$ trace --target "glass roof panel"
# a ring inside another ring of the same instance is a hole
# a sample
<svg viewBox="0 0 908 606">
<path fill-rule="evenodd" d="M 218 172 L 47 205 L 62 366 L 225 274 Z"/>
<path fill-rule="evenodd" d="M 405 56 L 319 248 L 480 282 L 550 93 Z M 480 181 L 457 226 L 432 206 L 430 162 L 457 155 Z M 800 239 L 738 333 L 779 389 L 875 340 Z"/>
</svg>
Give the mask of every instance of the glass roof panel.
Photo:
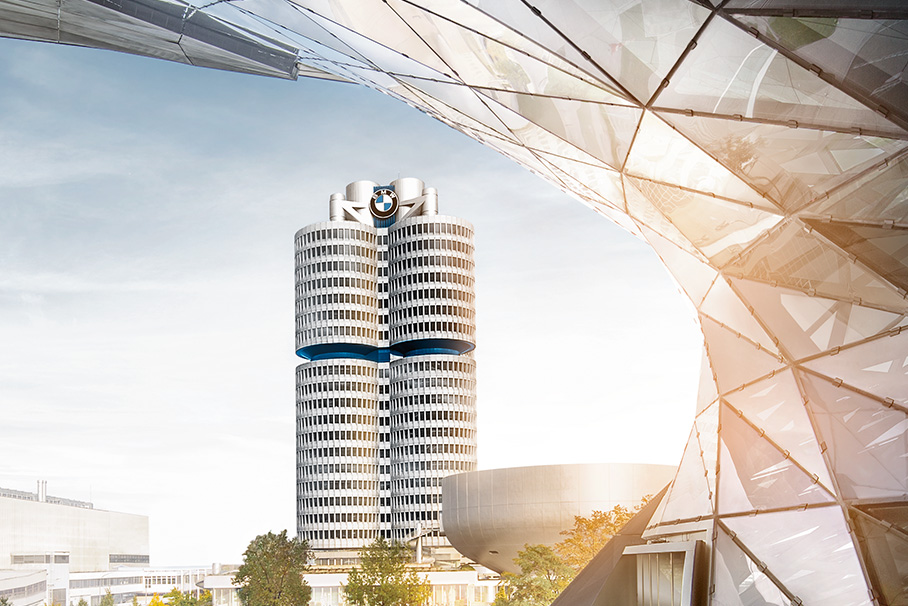
<svg viewBox="0 0 908 606">
<path fill-rule="evenodd" d="M 882 592 L 887 604 L 908 604 L 908 544 L 908 538 L 895 532 L 884 525 L 857 514 L 854 518 L 858 532 L 863 539 L 864 551 L 878 576 L 876 585 Z"/>
<path fill-rule="evenodd" d="M 809 209 L 812 213 L 845 218 L 872 220 L 890 220 L 898 222 L 908 222 L 908 156 L 903 156 L 831 193 L 827 199 L 819 201 Z"/>
<path fill-rule="evenodd" d="M 667 268 L 681 288 L 697 307 L 716 278 L 719 273 L 694 249 L 689 249 L 689 244 L 680 245 L 653 231 L 647 223 L 644 233 L 645 237 Z M 630 201 L 634 189 L 632 184 L 628 182 L 625 187 L 630 206 L 635 203 Z M 649 204 L 648 200 L 640 195 L 641 200 L 640 204 Z"/>
<path fill-rule="evenodd" d="M 712 603 L 718 606 L 790 606 L 791 603 L 781 590 L 761 571 L 760 567 L 739 548 L 720 527 L 715 544 L 716 563 L 715 570 L 715 591 Z"/>
<path fill-rule="evenodd" d="M 908 446 L 908 415 L 896 409 L 886 408 L 882 403 L 841 386 L 837 387 L 827 380 L 802 372 L 800 377 L 820 433 L 819 437 L 826 446 L 842 496 L 846 499 L 901 499 L 908 490 L 908 460 L 904 455 Z"/>
<path fill-rule="evenodd" d="M 432 45 L 447 64 L 452 66 L 462 80 L 471 85 L 519 92 L 627 105 L 632 104 L 614 85 L 581 71 L 557 55 L 536 44 L 498 21 L 463 3 L 453 3 L 436 0 L 421 0 L 416 3 L 428 10 L 421 10 L 412 3 L 399 0 L 388 0 L 390 6 L 397 10 L 424 39 L 444 42 Z"/>
<path fill-rule="evenodd" d="M 895 288 L 857 264 L 839 250 L 827 244 L 821 239 L 807 232 L 799 222 L 791 222 L 782 226 L 725 267 L 726 273 L 733 275 L 739 271 L 745 277 L 782 285 L 801 290 L 807 293 L 849 301 L 858 301 L 900 313 L 906 309 L 906 301 Z"/>
<path fill-rule="evenodd" d="M 654 106 L 778 121 L 790 121 L 824 127 L 830 130 L 859 128 L 903 138 L 905 132 L 873 110 L 868 108 L 737 27 L 722 19 L 712 19 L 696 47 L 685 59 L 678 70 L 672 75 L 671 82 L 657 97 Z"/>
<path fill-rule="evenodd" d="M 663 118 L 753 187 L 787 209 L 796 209 L 886 158 L 908 147 L 908 141 L 865 135 L 808 129 L 706 117 L 661 113 Z"/>
<path fill-rule="evenodd" d="M 847 253 L 857 258 L 862 263 L 895 286 L 908 293 L 908 226 L 883 225 L 877 226 L 858 223 L 805 218 L 804 221 Z"/>
<path fill-rule="evenodd" d="M 626 172 L 631 175 L 664 183 L 677 185 L 698 191 L 752 204 L 757 207 L 772 211 L 776 208 L 760 194 L 659 118 L 646 111 L 625 168 Z"/>
<path fill-rule="evenodd" d="M 890 398 L 902 405 L 908 405 L 908 330 L 894 336 L 886 336 L 844 349 L 835 355 L 827 356 L 804 362 L 803 366 L 833 379 L 840 379 L 850 385 L 882 398 Z"/>
<path fill-rule="evenodd" d="M 759 323 L 750 310 L 728 284 L 725 279 L 719 279 L 714 282 L 700 307 L 700 312 L 709 316 L 713 319 L 726 325 L 732 330 L 739 332 L 768 351 L 778 355 L 779 352 L 773 339 Z"/>
<path fill-rule="evenodd" d="M 708 346 L 708 353 L 712 366 L 716 371 L 720 393 L 725 393 L 753 380 L 757 379 L 782 368 L 783 364 L 778 358 L 759 348 L 755 343 L 723 327 L 710 318 L 701 315 L 700 321 Z"/>
<path fill-rule="evenodd" d="M 628 215 L 644 223 L 650 229 L 671 241 L 676 246 L 701 258 L 703 254 L 694 247 L 686 236 L 664 216 L 648 197 L 639 190 L 634 181 L 625 175 L 624 177 L 625 187 L 625 197 Z"/>
<path fill-rule="evenodd" d="M 695 518 L 712 514 L 712 488 L 707 484 L 706 468 L 700 453 L 700 445 L 695 425 L 691 432 L 674 479 L 665 498 L 665 505 L 659 523 L 662 524 L 677 520 Z"/>
<path fill-rule="evenodd" d="M 908 96 L 908 22 L 895 20 L 850 19 L 830 17 L 795 17 L 744 15 L 735 15 L 736 19 L 749 27 L 753 27 L 770 39 L 849 86 L 897 111 L 905 112 L 904 101 Z"/>
<path fill-rule="evenodd" d="M 686 0 L 663 0 L 656 2 L 636 0 L 535 0 L 532 5 L 559 30 L 570 33 L 571 41 L 588 54 L 592 59 L 643 103 L 650 98 L 710 13 L 708 9 Z"/>
<path fill-rule="evenodd" d="M 867 338 L 895 327 L 905 316 L 857 305 L 852 302 L 807 295 L 803 292 L 765 283 L 732 278 L 732 283 L 746 305 L 753 308 L 756 315 L 762 319 L 774 335 L 781 335 L 786 351 L 796 359 L 814 355 L 823 351 Z"/>
<path fill-rule="evenodd" d="M 718 496 L 719 515 L 753 511 L 829 503 L 834 503 L 834 498 L 811 477 L 805 473 L 723 403 L 721 410 L 720 456 Z"/>
<path fill-rule="evenodd" d="M 642 115 L 643 109 L 513 93 L 502 91 L 486 90 L 483 93 L 522 115 L 549 132 L 581 149 L 616 170 L 621 170 Z"/>
<path fill-rule="evenodd" d="M 713 492 L 713 503 L 715 504 L 716 473 L 718 456 L 718 441 L 720 404 L 717 400 L 713 405 L 706 408 L 698 414 L 695 420 L 702 457 L 706 466 L 707 482 Z"/>
<path fill-rule="evenodd" d="M 781 221 L 782 216 L 709 196 L 632 177 L 627 177 L 644 196 L 705 255 L 716 265 L 721 265 L 744 250 L 751 242 Z"/>
<path fill-rule="evenodd" d="M 829 489 L 834 486 L 832 482 L 805 408 L 804 399 L 791 371 L 787 370 L 774 376 L 726 396 L 727 402 L 739 410 L 756 426 L 765 431 L 767 436 L 783 449 L 789 451 L 793 459 L 810 473 L 817 476 L 822 484 Z"/>
<path fill-rule="evenodd" d="M 806 605 L 841 606 L 870 606 L 869 590 L 856 554 L 856 549 L 840 507 L 832 506 L 796 511 L 764 513 L 753 516 L 728 518 L 723 521 L 754 555 L 765 563 L 770 571 L 795 595 Z"/>
<path fill-rule="evenodd" d="M 714 377 L 714 373 L 709 361 L 705 348 L 704 348 L 701 355 L 700 377 L 698 385 L 697 412 L 699 414 L 718 399 L 718 393 Z"/>
</svg>

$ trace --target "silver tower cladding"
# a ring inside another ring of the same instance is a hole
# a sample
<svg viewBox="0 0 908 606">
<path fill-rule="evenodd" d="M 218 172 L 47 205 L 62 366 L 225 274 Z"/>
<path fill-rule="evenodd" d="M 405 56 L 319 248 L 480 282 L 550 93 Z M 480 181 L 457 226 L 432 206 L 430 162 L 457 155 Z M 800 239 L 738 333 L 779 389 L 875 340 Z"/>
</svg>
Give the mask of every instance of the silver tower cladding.
<svg viewBox="0 0 908 606">
<path fill-rule="evenodd" d="M 401 178 L 384 187 L 370 181 L 356 181 L 330 199 L 330 221 L 310 225 L 296 233 L 296 354 L 309 360 L 297 367 L 297 534 L 317 550 L 357 550 L 380 536 L 401 542 L 422 534 L 426 547 L 444 547 L 448 544 L 438 531 L 443 476 L 476 468 L 475 389 L 475 333 L 473 228 L 466 220 L 438 215 L 437 192 L 416 178 Z"/>
</svg>

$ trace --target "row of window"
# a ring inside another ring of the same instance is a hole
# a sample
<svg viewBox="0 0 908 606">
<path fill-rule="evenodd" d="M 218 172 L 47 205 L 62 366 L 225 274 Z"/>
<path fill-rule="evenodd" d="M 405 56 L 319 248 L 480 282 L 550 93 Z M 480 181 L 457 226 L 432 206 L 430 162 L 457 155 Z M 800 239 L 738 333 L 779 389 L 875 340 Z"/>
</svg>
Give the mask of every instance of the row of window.
<svg viewBox="0 0 908 606">
<path fill-rule="evenodd" d="M 155 585 L 161 585 L 173 587 L 180 585 L 182 581 L 181 577 L 170 575 L 154 575 L 145 577 L 145 587 L 149 588 Z"/>
<path fill-rule="evenodd" d="M 471 374 L 475 368 L 475 362 L 466 357 L 452 357 L 446 358 L 438 356 L 430 356 L 426 358 L 419 357 L 405 358 L 394 361 L 390 366 L 392 377 L 396 378 L 414 372 L 427 372 L 431 373 L 448 372 Z"/>
<path fill-rule="evenodd" d="M 434 492 L 436 493 L 422 494 L 415 494 L 395 495 L 393 499 L 394 508 L 406 508 L 407 506 L 411 506 L 431 504 L 442 504 L 442 496 L 440 492 Z"/>
<path fill-rule="evenodd" d="M 449 256 L 433 255 L 431 256 L 413 256 L 395 257 L 391 259 L 391 265 L 392 273 L 399 273 L 404 271 L 426 267 L 431 267 L 442 268 L 446 267 L 457 268 L 465 271 L 472 275 L 475 265 L 472 259 L 458 256 Z"/>
<path fill-rule="evenodd" d="M 404 377 L 392 379 L 393 392 L 398 393 L 407 390 L 415 390 L 432 388 L 468 389 L 473 380 L 467 377 L 434 376 L 410 378 L 404 374 Z"/>
<path fill-rule="evenodd" d="M 321 443 L 343 440 L 354 440 L 370 442 L 375 442 L 379 436 L 376 432 L 352 430 L 337 430 L 333 431 L 319 431 L 307 432 L 305 436 L 307 440 L 313 440 Z M 382 438 L 387 437 L 383 435 Z"/>
<path fill-rule="evenodd" d="M 426 438 L 453 438 L 474 439 L 476 430 L 459 427 L 413 427 L 415 428 L 396 429 L 392 433 L 394 442 L 402 442 L 408 440 Z"/>
<path fill-rule="evenodd" d="M 328 261 L 320 260 L 308 263 L 299 264 L 297 267 L 300 276 L 308 276 L 319 273 L 336 272 L 352 272 L 371 276 L 375 274 L 376 268 L 376 263 L 367 263 L 360 260 L 348 260 L 332 260 Z"/>
<path fill-rule="evenodd" d="M 333 463 L 331 464 L 324 464 L 312 465 L 300 467 L 301 472 L 307 474 L 317 474 L 321 475 L 339 473 L 375 474 L 376 469 L 375 465 L 359 463 Z M 316 486 L 309 486 L 310 489 Z"/>
<path fill-rule="evenodd" d="M 298 444 L 298 454 L 305 458 L 312 457 L 318 460 L 331 456 L 336 457 L 374 457 L 374 448 L 342 446 L 328 447 L 318 447 L 312 446 L 304 447 Z"/>
<path fill-rule="evenodd" d="M 312 531 L 308 533 L 304 533 L 304 538 L 311 542 L 315 541 L 324 540 L 351 539 L 374 540 L 378 533 L 374 530 L 366 529 L 343 529 L 339 530 L 334 530 Z"/>
<path fill-rule="evenodd" d="M 322 377 L 335 376 L 346 378 L 351 375 L 356 375 L 375 378 L 377 367 L 374 363 L 362 362 L 357 363 L 349 360 L 340 361 L 334 360 L 328 363 L 320 362 L 316 362 L 298 367 L 298 372 L 303 376 L 318 376 Z"/>
<path fill-rule="evenodd" d="M 68 554 L 11 554 L 11 562 L 13 565 L 20 564 L 45 564 L 49 563 L 62 564 L 69 563 L 70 559 Z"/>
<path fill-rule="evenodd" d="M 425 238 L 421 239 L 404 240 L 393 243 L 390 254 L 392 258 L 404 255 L 410 255 L 424 251 L 431 252 L 440 251 L 457 252 L 472 257 L 474 253 L 474 248 L 472 244 L 457 240 L 436 238 L 430 239 Z"/>
<path fill-rule="evenodd" d="M 427 460 L 400 462 L 392 464 L 392 473 L 395 475 L 425 471 L 445 471 L 458 472 L 475 471 L 476 467 L 475 459 L 470 461 L 452 460 L 434 460 Z"/>
<path fill-rule="evenodd" d="M 394 308 L 403 307 L 405 303 L 418 301 L 422 301 L 428 299 L 440 300 L 445 302 L 452 301 L 460 301 L 465 303 L 472 307 L 474 304 L 475 296 L 471 291 L 446 288 L 420 288 L 405 290 L 393 293 Z"/>
<path fill-rule="evenodd" d="M 393 243 L 403 238 L 425 234 L 446 234 L 458 236 L 471 239 L 474 231 L 466 226 L 451 222 L 436 220 L 423 221 L 405 222 L 392 226 L 389 230 L 389 234 Z"/>
<path fill-rule="evenodd" d="M 373 296 L 354 293 L 340 292 L 334 292 L 303 297 L 302 288 L 297 288 L 297 303 L 299 309 L 310 309 L 318 305 L 331 306 L 356 304 L 369 308 L 376 308 L 376 298 Z"/>
<path fill-rule="evenodd" d="M 377 284 L 374 279 L 370 279 L 358 277 L 341 276 L 339 277 L 323 277 L 306 280 L 298 283 L 302 290 L 302 294 L 307 295 L 317 289 L 337 288 L 358 289 L 372 292 L 376 291 Z M 380 291 L 387 291 L 387 288 L 379 288 Z"/>
<path fill-rule="evenodd" d="M 434 405 L 447 405 L 452 409 L 467 407 L 473 408 L 475 399 L 475 380 L 465 381 L 468 384 L 463 389 L 472 395 L 467 395 L 444 393 L 440 393 L 401 395 L 395 392 L 394 397 L 395 410 L 405 409 L 417 406 Z"/>
<path fill-rule="evenodd" d="M 301 509 L 314 509 L 318 512 L 322 512 L 325 508 L 332 507 L 379 507 L 379 498 L 375 496 L 359 496 L 348 495 L 344 496 L 323 496 L 305 497 L 300 500 Z"/>
<path fill-rule="evenodd" d="M 378 385 L 375 383 L 370 383 L 359 381 L 349 381 L 351 380 L 342 381 L 336 380 L 332 381 L 316 381 L 306 382 L 301 385 L 304 394 L 310 394 L 334 391 L 352 391 L 368 393 L 376 393 Z"/>
<path fill-rule="evenodd" d="M 336 308 L 332 309 L 326 309 L 309 311 L 297 315 L 297 321 L 305 323 L 313 323 L 317 321 L 328 321 L 332 320 L 336 321 L 340 320 L 365 322 L 374 324 L 378 322 L 378 314 L 373 311 L 364 311 L 356 309 L 346 308 Z"/>
<path fill-rule="evenodd" d="M 419 334 L 448 333 L 454 333 L 467 339 L 472 341 L 475 336 L 475 327 L 471 324 L 458 322 L 435 320 L 429 321 L 413 321 L 405 324 L 394 326 L 392 333 L 395 342 L 402 341 L 407 341 L 407 335 Z"/>
<path fill-rule="evenodd" d="M 326 245 L 315 245 L 304 248 L 297 253 L 297 265 L 301 265 L 319 257 L 334 256 L 354 257 L 360 259 L 364 258 L 372 261 L 376 261 L 376 250 L 355 244 L 330 244 Z"/>
<path fill-rule="evenodd" d="M 109 587 L 138 584 L 142 584 L 144 578 L 140 576 L 135 576 L 131 577 L 98 578 L 80 579 L 74 579 L 70 581 L 70 588 L 75 589 Z"/>
<path fill-rule="evenodd" d="M 451 454 L 472 455 L 476 455 L 476 446 L 474 445 L 440 443 L 430 443 L 426 444 L 415 444 L 403 446 L 392 446 L 393 457 L 398 460 L 403 457 L 430 454 Z"/>
<path fill-rule="evenodd" d="M 322 409 L 334 409 L 340 407 L 355 409 L 374 410 L 377 402 L 375 398 L 370 399 L 353 397 L 342 397 L 320 398 L 305 400 L 302 391 L 302 387 L 298 387 L 297 400 L 298 415 L 306 411 L 310 411 Z"/>
<path fill-rule="evenodd" d="M 406 286 L 419 284 L 459 285 L 472 290 L 475 282 L 474 278 L 470 275 L 455 272 L 435 271 L 426 271 L 424 272 L 417 272 L 400 275 L 396 275 L 391 279 L 392 291 L 397 291 L 401 290 Z"/>
<path fill-rule="evenodd" d="M 390 424 L 390 417 L 385 417 L 377 418 L 373 415 L 351 414 L 331 414 L 327 415 L 309 416 L 304 419 L 302 425 L 309 427 L 313 427 L 319 425 L 325 425 L 340 424 L 347 425 L 356 424 L 373 426 L 377 425 L 381 426 Z"/>
<path fill-rule="evenodd" d="M 141 554 L 109 554 L 109 564 L 122 564 L 126 563 L 133 564 L 146 564 L 150 563 L 150 559 L 149 555 Z"/>
<path fill-rule="evenodd" d="M 430 421 L 447 421 L 460 422 L 472 424 L 475 423 L 476 417 L 475 412 L 469 412 L 462 410 L 420 410 L 418 411 L 406 410 L 392 412 L 391 419 L 394 425 L 423 423 Z"/>
<path fill-rule="evenodd" d="M 406 322 L 406 318 L 433 316 L 437 315 L 454 316 L 460 317 L 466 320 L 475 320 L 475 313 L 471 308 L 464 306 L 448 304 L 431 304 L 427 305 L 419 305 L 403 307 L 398 307 L 391 311 L 391 316 L 394 323 L 399 324 Z"/>
<path fill-rule="evenodd" d="M 394 492 L 398 492 L 405 489 L 426 488 L 434 488 L 442 486 L 443 477 L 439 476 L 421 476 L 423 477 L 400 478 L 392 480 L 392 484 Z"/>
<path fill-rule="evenodd" d="M 19 586 L 7 589 L 0 589 L 0 597 L 4 597 L 12 599 L 27 596 L 31 596 L 43 593 L 46 593 L 47 587 L 46 580 L 26 586 Z"/>
<path fill-rule="evenodd" d="M 339 227 L 313 229 L 300 235 L 296 241 L 306 244 L 330 240 L 343 239 L 348 240 L 357 239 L 372 244 L 376 243 L 376 234 L 372 231 L 368 230 L 366 226 L 351 222 L 351 227 L 337 228 Z"/>
</svg>

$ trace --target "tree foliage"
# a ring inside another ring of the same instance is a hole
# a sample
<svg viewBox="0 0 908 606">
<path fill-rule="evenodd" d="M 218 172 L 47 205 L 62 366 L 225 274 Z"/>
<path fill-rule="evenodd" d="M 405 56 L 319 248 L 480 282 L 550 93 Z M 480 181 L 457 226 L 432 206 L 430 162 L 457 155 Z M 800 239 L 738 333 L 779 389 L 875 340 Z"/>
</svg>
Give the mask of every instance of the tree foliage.
<svg viewBox="0 0 908 606">
<path fill-rule="evenodd" d="M 608 511 L 593 511 L 589 517 L 575 516 L 574 528 L 560 533 L 565 539 L 554 546 L 555 551 L 562 561 L 578 572 L 583 569 L 611 538 L 617 534 L 627 523 L 648 501 L 649 497 L 645 497 L 640 505 L 632 509 L 619 504 Z"/>
<path fill-rule="evenodd" d="M 106 589 L 105 594 L 101 598 L 100 602 L 100 606 L 114 606 L 115 602 L 114 597 L 111 592 L 110 589 Z"/>
<path fill-rule="evenodd" d="M 0 596 L 0 606 L 12 606 L 12 603 L 7 596 Z"/>
<path fill-rule="evenodd" d="M 243 555 L 243 563 L 235 573 L 234 584 L 239 586 L 238 594 L 244 606 L 306 606 L 310 601 L 311 589 L 302 577 L 310 556 L 307 542 L 295 538 L 289 539 L 285 530 L 279 534 L 269 533 L 258 536 L 252 540 Z"/>
<path fill-rule="evenodd" d="M 523 551 L 518 552 L 518 557 L 514 560 L 521 570 L 520 574 L 504 572 L 494 606 L 549 606 L 571 581 L 575 575 L 574 569 L 564 563 L 554 551 L 546 545 L 537 545 L 525 545 Z"/>
<path fill-rule="evenodd" d="M 349 606 L 419 606 L 427 601 L 431 593 L 428 581 L 421 580 L 415 572 L 406 570 L 406 565 L 410 558 L 409 549 L 398 543 L 390 543 L 380 537 L 360 552 L 361 566 L 354 569 L 349 573 L 347 583 L 344 587 L 344 595 Z"/>
<path fill-rule="evenodd" d="M 209 590 L 204 591 L 197 596 L 190 592 L 183 593 L 175 586 L 171 591 L 164 596 L 167 600 L 169 606 L 212 606 L 212 596 Z"/>
<path fill-rule="evenodd" d="M 147 606 L 166 606 L 165 602 L 162 600 L 158 594 L 154 594 L 152 598 Z"/>
</svg>

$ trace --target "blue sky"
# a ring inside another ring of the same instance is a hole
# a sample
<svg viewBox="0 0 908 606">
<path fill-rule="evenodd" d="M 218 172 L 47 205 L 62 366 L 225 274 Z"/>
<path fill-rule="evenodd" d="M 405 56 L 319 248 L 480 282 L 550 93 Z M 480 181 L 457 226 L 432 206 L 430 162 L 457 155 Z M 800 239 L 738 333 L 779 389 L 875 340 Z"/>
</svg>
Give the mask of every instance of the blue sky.
<svg viewBox="0 0 908 606">
<path fill-rule="evenodd" d="M 294 527 L 294 403 L 293 232 L 309 223 L 326 219 L 330 194 L 359 178 L 388 182 L 400 176 L 416 176 L 439 190 L 440 212 L 464 217 L 476 225 L 479 455 L 480 468 L 577 462 L 677 462 L 693 418 L 701 340 L 692 309 L 646 245 L 510 161 L 397 101 L 363 87 L 309 80 L 290 82 L 196 68 L 100 51 L 0 39 L 0 362 L 0 486 L 33 490 L 37 479 L 48 479 L 50 494 L 95 501 L 96 507 L 150 515 L 153 565 L 236 562 L 249 540 L 262 532 Z"/>
</svg>

